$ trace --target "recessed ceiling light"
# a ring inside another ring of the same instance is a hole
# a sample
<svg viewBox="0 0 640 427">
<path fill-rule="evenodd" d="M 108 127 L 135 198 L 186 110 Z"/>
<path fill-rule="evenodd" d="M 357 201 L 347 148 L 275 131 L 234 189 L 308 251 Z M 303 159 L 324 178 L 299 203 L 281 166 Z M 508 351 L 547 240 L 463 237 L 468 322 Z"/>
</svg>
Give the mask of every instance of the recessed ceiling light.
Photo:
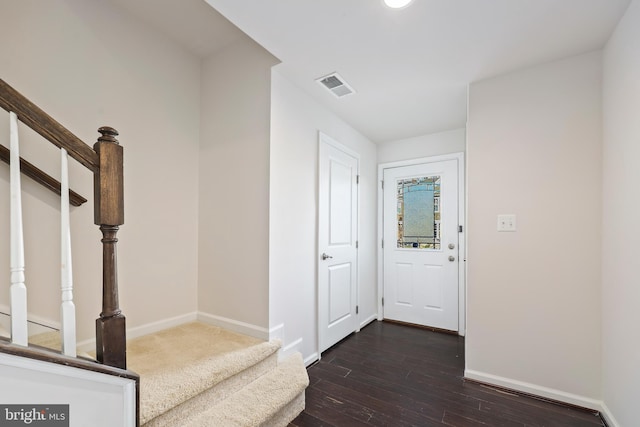
<svg viewBox="0 0 640 427">
<path fill-rule="evenodd" d="M 407 6 L 413 1 L 411 0 L 384 0 L 385 5 L 391 8 L 397 9 L 406 7 Z"/>
</svg>

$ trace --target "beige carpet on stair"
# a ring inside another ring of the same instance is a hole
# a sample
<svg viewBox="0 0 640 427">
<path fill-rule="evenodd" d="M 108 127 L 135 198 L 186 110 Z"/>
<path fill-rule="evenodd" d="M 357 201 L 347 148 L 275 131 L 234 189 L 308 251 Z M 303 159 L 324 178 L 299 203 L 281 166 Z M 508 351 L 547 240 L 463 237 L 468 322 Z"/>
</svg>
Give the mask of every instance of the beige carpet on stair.
<svg viewBox="0 0 640 427">
<path fill-rule="evenodd" d="M 48 332 L 39 333 L 28 337 L 29 344 L 32 344 L 58 351 L 61 351 L 62 346 L 61 341 L 60 332 L 56 331 L 46 331 Z"/>
<path fill-rule="evenodd" d="M 53 350 L 59 352 L 63 351 L 62 350 L 61 332 L 54 330 L 52 331 L 44 332 L 36 334 L 29 336 L 29 345 L 35 345 Z M 77 355 L 87 359 L 91 359 L 95 360 L 95 351 L 88 353 L 77 349 Z"/>
<path fill-rule="evenodd" d="M 127 344 L 127 350 L 128 368 L 143 376 L 152 375 L 169 370 L 176 366 L 187 365 L 204 358 L 214 357 L 262 343 L 262 340 L 228 331 L 218 327 L 197 322 L 192 322 L 131 340 Z"/>
<path fill-rule="evenodd" d="M 128 368 L 141 375 L 140 396 L 140 422 L 144 424 L 232 376 L 237 374 L 275 353 L 280 346 L 279 342 L 264 342 L 258 339 L 238 334 L 213 326 L 200 323 L 190 323 L 132 340 L 128 342 Z"/>
<path fill-rule="evenodd" d="M 276 353 L 280 347 L 279 341 L 267 342 L 202 323 L 193 322 L 130 340 L 127 344 L 127 367 L 141 375 L 140 396 L 140 425 L 147 427 L 187 426 L 238 427 L 284 427 L 304 409 L 304 390 L 308 384 L 308 377 L 301 357 L 298 353 L 278 365 Z M 60 349 L 60 335 L 57 331 L 38 334 L 30 337 L 30 343 L 55 349 Z"/>
<path fill-rule="evenodd" d="M 220 402 L 194 417 L 189 414 L 184 414 L 185 422 L 182 427 L 276 427 L 286 426 L 305 408 L 304 391 L 310 382 L 300 354 L 296 353 L 280 363 L 276 369 L 248 385 L 241 391 Z"/>
</svg>

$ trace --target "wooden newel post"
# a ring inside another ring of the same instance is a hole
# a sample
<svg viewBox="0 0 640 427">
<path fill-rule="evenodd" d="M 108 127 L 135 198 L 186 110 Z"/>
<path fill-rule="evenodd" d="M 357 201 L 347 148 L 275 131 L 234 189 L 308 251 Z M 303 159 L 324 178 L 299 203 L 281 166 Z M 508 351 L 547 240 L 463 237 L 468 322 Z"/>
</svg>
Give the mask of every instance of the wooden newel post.
<svg viewBox="0 0 640 427">
<path fill-rule="evenodd" d="M 126 332 L 125 317 L 119 308 L 118 295 L 116 237 L 120 225 L 124 224 L 123 169 L 123 148 L 119 144 L 116 138 L 118 133 L 115 129 L 108 127 L 101 127 L 98 131 L 102 135 L 93 147 L 99 158 L 99 167 L 94 174 L 94 223 L 99 226 L 103 236 L 103 289 L 102 312 L 96 322 L 97 360 L 106 365 L 126 369 Z"/>
</svg>

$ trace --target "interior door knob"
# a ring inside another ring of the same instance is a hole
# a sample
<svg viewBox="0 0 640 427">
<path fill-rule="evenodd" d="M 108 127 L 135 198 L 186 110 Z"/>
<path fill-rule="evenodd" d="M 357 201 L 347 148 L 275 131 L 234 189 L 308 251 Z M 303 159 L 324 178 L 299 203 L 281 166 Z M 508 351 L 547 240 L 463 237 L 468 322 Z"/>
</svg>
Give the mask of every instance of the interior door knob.
<svg viewBox="0 0 640 427">
<path fill-rule="evenodd" d="M 333 257 L 325 253 L 323 253 L 322 256 L 322 260 L 326 260 L 332 258 L 333 258 Z"/>
<path fill-rule="evenodd" d="M 455 261 L 455 257 L 454 256 L 450 256 L 449 255 L 448 260 L 451 262 Z"/>
</svg>

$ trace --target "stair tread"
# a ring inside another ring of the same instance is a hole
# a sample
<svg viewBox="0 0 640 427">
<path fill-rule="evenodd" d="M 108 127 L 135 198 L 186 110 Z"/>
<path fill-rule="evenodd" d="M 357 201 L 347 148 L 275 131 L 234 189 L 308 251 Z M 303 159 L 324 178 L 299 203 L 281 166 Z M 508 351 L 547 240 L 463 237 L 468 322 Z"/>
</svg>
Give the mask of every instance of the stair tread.
<svg viewBox="0 0 640 427">
<path fill-rule="evenodd" d="M 128 367 L 141 375 L 140 394 L 140 418 L 142 424 L 164 413 L 221 382 L 237 374 L 274 354 L 280 347 L 280 342 L 264 342 L 255 338 L 238 334 L 210 325 L 194 322 L 135 339 L 128 342 Z"/>
<path fill-rule="evenodd" d="M 169 368 L 173 368 L 185 366 L 216 356 L 223 355 L 230 352 L 249 348 L 255 345 L 264 344 L 263 340 L 229 331 L 218 327 L 197 322 L 192 322 L 127 341 L 127 351 L 128 367 L 141 375 L 152 375 L 158 372 L 162 372 Z"/>
<path fill-rule="evenodd" d="M 185 421 L 184 427 L 212 426 L 229 427 L 249 427 L 262 425 L 302 393 L 309 384 L 309 379 L 300 354 L 296 353 L 281 363 L 274 369 L 246 386 L 242 389 L 203 412 L 194 416 L 190 419 Z"/>
</svg>

